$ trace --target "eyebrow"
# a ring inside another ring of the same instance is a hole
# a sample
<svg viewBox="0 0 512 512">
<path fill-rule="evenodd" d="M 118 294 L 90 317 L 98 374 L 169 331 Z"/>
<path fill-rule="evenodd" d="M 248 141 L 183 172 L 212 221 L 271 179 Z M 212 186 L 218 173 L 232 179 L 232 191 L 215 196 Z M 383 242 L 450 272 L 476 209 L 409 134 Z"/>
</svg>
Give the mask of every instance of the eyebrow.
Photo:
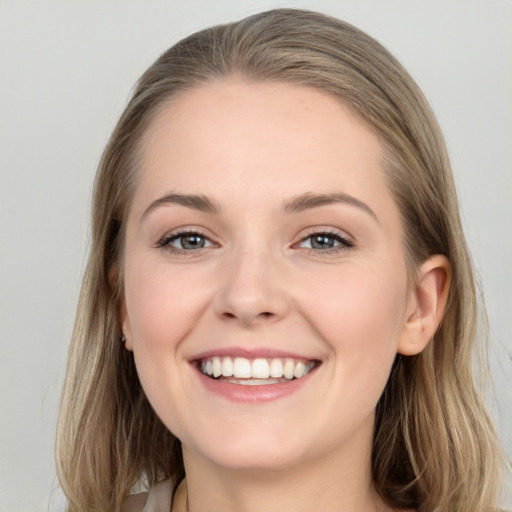
<svg viewBox="0 0 512 512">
<path fill-rule="evenodd" d="M 341 203 L 357 207 L 370 215 L 378 222 L 378 218 L 374 212 L 367 204 L 356 198 L 348 194 L 339 192 L 335 193 L 316 193 L 308 192 L 291 198 L 283 204 L 282 211 L 285 214 L 291 214 L 326 205 Z M 203 212 L 216 214 L 220 211 L 220 207 L 211 199 L 204 195 L 170 193 L 152 202 L 142 215 L 142 219 L 153 210 L 160 206 L 171 204 L 182 206 Z"/>
<path fill-rule="evenodd" d="M 367 204 L 356 198 L 348 194 L 339 192 L 326 194 L 320 193 L 313 193 L 309 192 L 294 197 L 288 201 L 285 202 L 283 206 L 283 212 L 287 214 L 300 212 L 317 207 L 338 203 L 346 204 L 357 207 L 370 215 L 379 223 L 377 216 L 371 208 Z"/>
<path fill-rule="evenodd" d="M 141 219 L 142 219 L 153 210 L 160 206 L 170 204 L 174 204 L 208 213 L 218 213 L 220 209 L 214 202 L 206 196 L 202 195 L 195 195 L 172 193 L 170 193 L 152 202 L 144 212 Z"/>
</svg>

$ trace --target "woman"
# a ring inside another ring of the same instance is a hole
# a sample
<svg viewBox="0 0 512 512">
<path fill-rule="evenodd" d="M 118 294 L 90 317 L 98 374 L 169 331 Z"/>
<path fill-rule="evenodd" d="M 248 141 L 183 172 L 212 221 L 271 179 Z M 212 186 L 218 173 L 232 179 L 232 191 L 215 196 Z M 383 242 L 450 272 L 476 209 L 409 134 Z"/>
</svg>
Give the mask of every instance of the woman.
<svg viewBox="0 0 512 512">
<path fill-rule="evenodd" d="M 471 354 L 475 342 L 477 310 L 472 270 L 460 223 L 456 196 L 444 142 L 428 105 L 410 76 L 380 44 L 348 24 L 313 12 L 283 9 L 268 12 L 189 36 L 161 56 L 143 75 L 105 150 L 95 185 L 91 255 L 83 286 L 71 351 L 58 435 L 58 459 L 61 482 L 71 511 L 123 510 L 224 511 L 239 510 L 462 511 L 485 511 L 498 506 L 500 447 L 473 381 Z M 127 497 L 141 481 L 152 487 L 150 493 Z"/>
</svg>

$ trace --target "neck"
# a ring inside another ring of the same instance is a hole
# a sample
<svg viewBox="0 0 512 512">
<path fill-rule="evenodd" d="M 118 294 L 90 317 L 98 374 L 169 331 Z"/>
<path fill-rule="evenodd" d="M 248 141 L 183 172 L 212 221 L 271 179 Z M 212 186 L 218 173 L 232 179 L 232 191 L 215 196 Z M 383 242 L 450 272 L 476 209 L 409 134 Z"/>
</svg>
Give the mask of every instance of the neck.
<svg viewBox="0 0 512 512">
<path fill-rule="evenodd" d="M 324 512 L 383 512 L 389 510 L 381 501 L 373 489 L 371 481 L 370 449 L 363 453 L 359 450 L 352 453 L 349 448 L 342 453 L 330 453 L 316 459 L 284 468 L 276 469 L 237 469 L 220 467 L 184 448 L 184 458 L 187 477 L 186 483 L 177 494 L 174 510 L 178 512 L 262 512 L 281 512 L 285 510 L 294 510 L 294 512 L 310 512 L 315 509 Z"/>
</svg>

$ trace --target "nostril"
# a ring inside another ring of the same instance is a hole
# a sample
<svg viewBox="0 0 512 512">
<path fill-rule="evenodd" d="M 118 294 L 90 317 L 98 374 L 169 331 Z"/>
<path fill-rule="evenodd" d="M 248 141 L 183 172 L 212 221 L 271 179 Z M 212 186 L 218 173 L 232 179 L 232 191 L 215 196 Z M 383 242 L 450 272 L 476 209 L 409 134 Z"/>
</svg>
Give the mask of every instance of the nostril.
<svg viewBox="0 0 512 512">
<path fill-rule="evenodd" d="M 232 319 L 237 317 L 237 315 L 233 313 L 227 311 L 222 314 L 222 316 L 224 316 L 226 318 Z M 257 315 L 256 316 L 268 318 L 273 316 L 275 315 L 271 312 L 262 312 Z"/>
</svg>

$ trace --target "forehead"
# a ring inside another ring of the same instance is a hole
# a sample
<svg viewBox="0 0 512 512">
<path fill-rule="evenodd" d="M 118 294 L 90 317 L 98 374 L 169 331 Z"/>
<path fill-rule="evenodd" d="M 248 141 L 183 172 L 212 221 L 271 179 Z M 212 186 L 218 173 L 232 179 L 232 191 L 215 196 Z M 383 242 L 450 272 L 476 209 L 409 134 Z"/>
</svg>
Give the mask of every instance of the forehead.
<svg viewBox="0 0 512 512">
<path fill-rule="evenodd" d="M 179 95 L 163 108 L 150 125 L 145 137 L 139 185 L 136 195 L 150 201 L 167 190 L 210 195 L 232 199 L 242 195 L 245 202 L 267 200 L 270 195 L 280 199 L 310 191 L 315 192 L 338 191 L 347 193 L 366 201 L 373 200 L 371 196 L 389 196 L 381 163 L 382 147 L 376 134 L 361 118 L 348 107 L 328 94 L 313 88 L 285 83 L 256 83 L 233 80 L 226 80 L 200 86 Z"/>
</svg>

